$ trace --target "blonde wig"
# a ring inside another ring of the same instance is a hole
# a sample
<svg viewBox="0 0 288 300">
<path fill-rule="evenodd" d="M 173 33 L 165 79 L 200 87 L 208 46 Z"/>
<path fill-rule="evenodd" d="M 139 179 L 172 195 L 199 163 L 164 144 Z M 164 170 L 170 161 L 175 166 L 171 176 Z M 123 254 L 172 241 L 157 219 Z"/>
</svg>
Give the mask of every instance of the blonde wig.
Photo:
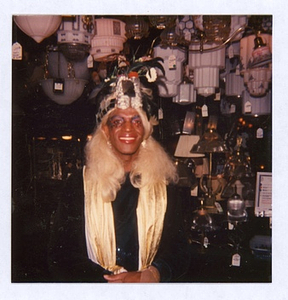
<svg viewBox="0 0 288 300">
<path fill-rule="evenodd" d="M 110 110 L 104 117 L 101 124 L 96 130 L 92 136 L 91 140 L 87 144 L 85 148 L 86 162 L 86 179 L 97 183 L 102 192 L 102 196 L 105 201 L 113 201 L 117 193 L 125 179 L 125 173 L 123 164 L 114 153 L 102 128 L 105 125 L 112 110 Z M 132 167 L 130 174 L 131 182 L 135 187 L 140 188 L 146 185 L 155 184 L 162 181 L 168 184 L 170 182 L 177 182 L 177 173 L 176 168 L 171 159 L 160 144 L 151 136 L 152 131 L 156 121 L 153 117 L 148 120 L 142 109 L 137 109 L 142 120 L 145 132 L 145 136 L 139 150 L 139 154 Z"/>
</svg>

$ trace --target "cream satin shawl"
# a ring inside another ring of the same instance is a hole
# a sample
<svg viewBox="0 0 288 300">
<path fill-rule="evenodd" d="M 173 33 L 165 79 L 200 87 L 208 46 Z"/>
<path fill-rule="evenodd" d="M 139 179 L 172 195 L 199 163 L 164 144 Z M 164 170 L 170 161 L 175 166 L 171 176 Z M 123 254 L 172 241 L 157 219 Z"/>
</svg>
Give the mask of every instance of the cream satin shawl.
<svg viewBox="0 0 288 300">
<path fill-rule="evenodd" d="M 126 271 L 122 266 L 116 266 L 116 244 L 113 213 L 112 202 L 104 202 L 101 196 L 101 192 L 97 186 L 97 183 L 89 181 L 85 177 L 85 167 L 83 171 L 84 179 L 85 207 L 85 229 L 88 257 L 94 262 L 115 273 Z M 138 270 L 144 269 L 151 264 L 157 252 L 161 238 L 164 220 L 167 204 L 167 191 L 165 181 L 151 186 L 145 186 L 140 189 L 137 210 L 138 233 L 139 247 L 139 263 Z"/>
</svg>

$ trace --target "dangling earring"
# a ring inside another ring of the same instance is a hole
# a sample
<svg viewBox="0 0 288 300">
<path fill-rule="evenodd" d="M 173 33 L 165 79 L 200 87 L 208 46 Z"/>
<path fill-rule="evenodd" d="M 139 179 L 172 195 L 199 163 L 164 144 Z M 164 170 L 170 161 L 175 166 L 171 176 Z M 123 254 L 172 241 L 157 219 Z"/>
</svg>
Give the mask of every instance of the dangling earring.
<svg viewBox="0 0 288 300">
<path fill-rule="evenodd" d="M 141 143 L 143 148 L 147 147 L 146 146 L 146 140 L 143 140 L 142 143 Z"/>
<path fill-rule="evenodd" d="M 111 140 L 107 140 L 107 146 L 111 149 L 112 149 L 112 145 L 110 141 Z"/>
</svg>

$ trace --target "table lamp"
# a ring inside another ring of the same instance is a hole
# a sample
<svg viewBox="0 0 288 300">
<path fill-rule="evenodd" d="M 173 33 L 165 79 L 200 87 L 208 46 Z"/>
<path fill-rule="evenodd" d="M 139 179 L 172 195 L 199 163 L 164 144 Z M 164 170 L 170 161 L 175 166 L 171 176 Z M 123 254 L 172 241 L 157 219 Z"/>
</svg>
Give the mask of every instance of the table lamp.
<svg viewBox="0 0 288 300">
<path fill-rule="evenodd" d="M 221 186 L 220 181 L 217 188 L 213 192 L 212 185 L 212 173 L 213 153 L 224 153 L 229 151 L 226 145 L 221 137 L 217 132 L 215 128 L 208 128 L 204 133 L 197 143 L 193 145 L 192 149 L 189 151 L 192 153 L 200 153 L 209 154 L 209 166 L 207 182 L 205 185 L 203 182 L 204 176 L 203 174 L 200 180 L 200 186 L 201 190 L 205 193 L 204 205 L 209 212 L 217 212 L 215 205 L 215 196 L 221 191 Z"/>
</svg>

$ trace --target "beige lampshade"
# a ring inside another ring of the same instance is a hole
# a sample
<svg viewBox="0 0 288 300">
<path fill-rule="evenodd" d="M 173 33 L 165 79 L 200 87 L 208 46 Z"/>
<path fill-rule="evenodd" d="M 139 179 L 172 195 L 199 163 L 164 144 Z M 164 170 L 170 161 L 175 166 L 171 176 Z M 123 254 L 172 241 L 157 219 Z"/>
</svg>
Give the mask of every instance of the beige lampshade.
<svg viewBox="0 0 288 300">
<path fill-rule="evenodd" d="M 62 18 L 62 16 L 58 15 L 20 15 L 18 16 L 14 16 L 14 20 L 17 26 L 26 34 L 32 38 L 38 43 L 42 41 L 46 38 L 52 35 L 57 30 L 60 25 Z"/>
</svg>

